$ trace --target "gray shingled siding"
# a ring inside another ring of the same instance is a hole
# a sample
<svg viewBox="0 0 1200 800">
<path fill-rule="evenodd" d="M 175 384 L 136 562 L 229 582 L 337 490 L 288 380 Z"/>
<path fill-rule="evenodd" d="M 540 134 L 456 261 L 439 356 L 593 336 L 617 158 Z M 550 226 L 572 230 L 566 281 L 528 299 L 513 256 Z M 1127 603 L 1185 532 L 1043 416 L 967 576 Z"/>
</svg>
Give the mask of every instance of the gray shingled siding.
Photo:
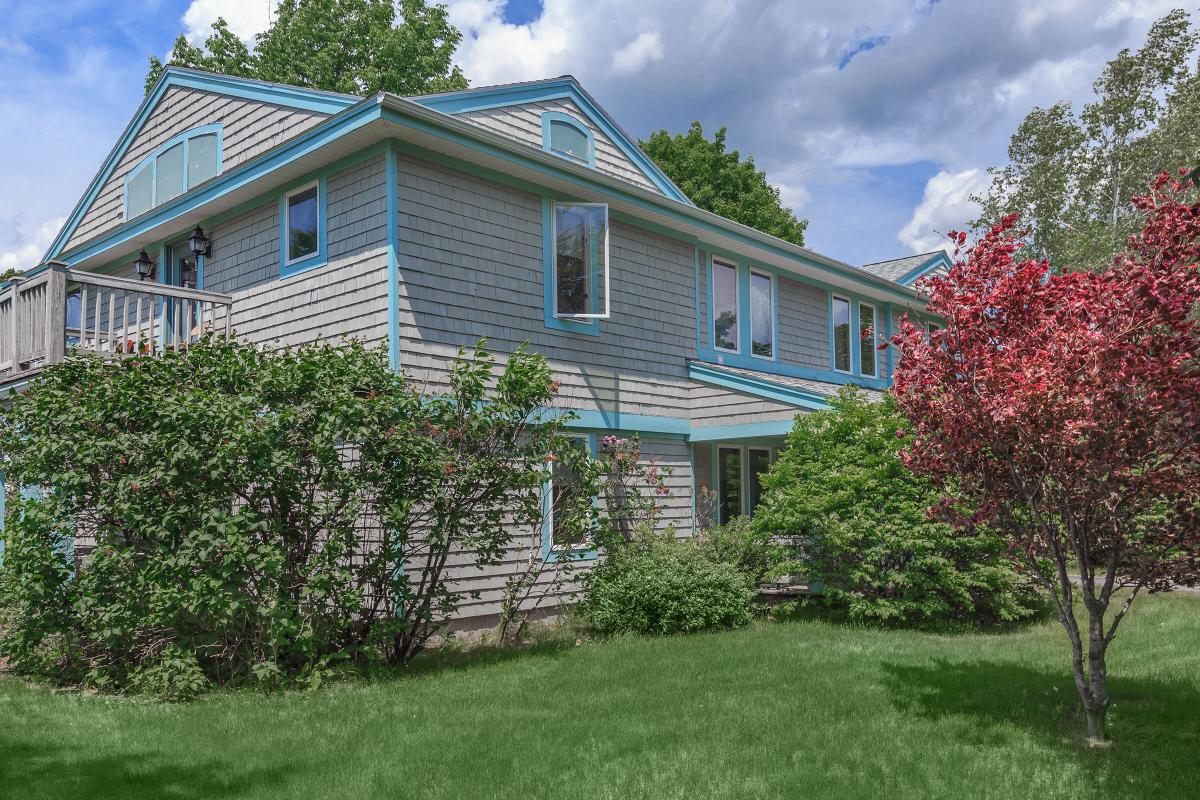
<svg viewBox="0 0 1200 800">
<path fill-rule="evenodd" d="M 571 100 L 564 98 L 461 113 L 457 116 L 496 132 L 537 147 L 542 148 L 542 112 L 555 111 L 571 115 L 591 130 L 595 141 L 596 169 L 626 180 L 653 191 L 659 191 L 641 170 L 598 128 L 591 124 L 586 115 Z"/>
<path fill-rule="evenodd" d="M 704 507 L 701 501 L 700 488 L 712 489 L 714 484 L 712 457 L 712 449 L 710 443 L 705 442 L 692 445 L 695 480 L 696 495 L 695 499 L 697 518 L 702 529 L 705 522 L 699 518 L 703 514 L 711 514 L 712 509 Z"/>
<path fill-rule="evenodd" d="M 706 427 L 792 420 L 802 408 L 705 383 L 694 382 L 692 388 L 692 424 L 696 427 Z"/>
<path fill-rule="evenodd" d="M 456 588 L 466 593 L 457 617 L 461 619 L 496 615 L 499 611 L 505 582 L 508 577 L 524 567 L 528 557 L 528 545 L 511 548 L 503 564 L 481 570 L 476 568 L 467 553 L 453 556 L 449 562 L 448 573 L 456 583 Z M 649 462 L 651 455 L 660 467 L 671 467 L 671 474 L 665 482 L 671 493 L 664 501 L 663 525 L 674 524 L 678 535 L 687 536 L 692 532 L 691 470 L 689 452 L 690 445 L 680 440 L 659 440 L 643 437 L 641 441 L 644 464 Z M 561 602 L 570 602 L 579 585 L 575 582 L 564 586 L 559 596 Z M 593 562 L 578 563 L 577 571 L 586 570 Z M 480 592 L 477 600 L 469 596 L 470 592 Z M 543 603 L 543 607 L 554 607 L 552 603 Z M 530 540 L 526 536 L 521 537 L 526 544 Z M 552 575 L 546 575 L 546 583 L 551 579 Z"/>
<path fill-rule="evenodd" d="M 782 277 L 778 284 L 779 306 L 778 333 L 780 346 L 780 358 L 785 363 L 820 369 L 830 369 L 829 344 L 829 322 L 828 299 L 825 290 Z"/>
<path fill-rule="evenodd" d="M 701 347 L 711 347 L 708 316 L 707 312 L 708 306 L 708 296 L 709 254 L 705 251 L 699 251 L 699 261 L 701 268 L 699 272 L 699 291 L 698 296 L 700 300 L 698 307 L 700 338 L 699 342 Z"/>
<path fill-rule="evenodd" d="M 448 363 L 461 347 L 469 347 L 485 336 L 493 350 L 509 353 L 525 341 L 548 358 L 562 384 L 562 405 L 613 412 L 687 417 L 689 409 L 685 359 L 695 354 L 694 251 L 691 245 L 618 222 L 611 226 L 612 319 L 602 321 L 600 337 L 547 329 L 544 322 L 544 276 L 540 197 L 430 163 L 402 157 L 399 162 L 400 362 L 411 374 L 435 388 L 444 382 Z"/>
<path fill-rule="evenodd" d="M 305 111 L 193 89 L 174 86 L 167 90 L 83 216 L 67 244 L 68 250 L 124 222 L 124 180 L 127 174 L 158 146 L 176 135 L 203 125 L 222 123 L 222 171 L 227 171 L 311 127 L 326 116 L 318 112 Z"/>
<path fill-rule="evenodd" d="M 316 339 L 356 337 L 374 343 L 387 339 L 387 271 L 386 192 L 384 163 L 382 155 L 330 176 L 327 185 L 328 213 L 327 233 L 328 265 L 281 280 L 279 276 L 279 201 L 273 198 L 257 208 L 211 229 L 213 256 L 205 263 L 205 288 L 234 295 L 234 326 L 240 336 L 253 341 L 276 341 L 284 347 Z"/>
</svg>

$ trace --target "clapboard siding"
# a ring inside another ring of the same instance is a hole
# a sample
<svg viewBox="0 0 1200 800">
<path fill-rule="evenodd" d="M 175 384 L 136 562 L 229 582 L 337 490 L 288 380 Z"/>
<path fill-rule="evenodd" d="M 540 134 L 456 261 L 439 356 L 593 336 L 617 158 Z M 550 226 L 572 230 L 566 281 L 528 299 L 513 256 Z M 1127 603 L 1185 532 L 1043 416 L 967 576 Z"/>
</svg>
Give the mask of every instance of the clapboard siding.
<svg viewBox="0 0 1200 800">
<path fill-rule="evenodd" d="M 727 425 L 791 420 L 801 410 L 797 407 L 712 385 L 698 382 L 692 385 L 692 424 L 696 427 L 709 427 Z"/>
<path fill-rule="evenodd" d="M 602 321 L 600 337 L 546 329 L 543 310 L 544 284 L 540 197 L 441 166 L 402 157 L 399 161 L 399 242 L 401 363 L 411 374 L 435 387 L 445 382 L 447 365 L 459 349 L 486 337 L 490 348 L 503 355 L 524 343 L 546 356 L 562 384 L 560 395 L 564 406 L 616 412 L 687 417 L 686 359 L 695 354 L 694 253 L 692 245 L 618 222 L 612 224 L 610 236 L 612 319 Z"/>
<path fill-rule="evenodd" d="M 480 126 L 538 148 L 542 148 L 542 114 L 547 111 L 565 113 L 575 118 L 592 132 L 595 143 L 596 167 L 600 171 L 610 174 L 661 194 L 651 180 L 598 128 L 594 126 L 578 106 L 569 99 L 563 98 L 460 113 L 458 116 Z"/>
<path fill-rule="evenodd" d="M 257 342 L 271 341 L 287 346 L 318 340 L 356 337 L 373 344 L 385 340 L 387 335 L 387 250 L 385 169 L 382 155 L 330 176 L 327 185 L 327 242 L 328 264 L 280 281 L 279 206 L 277 198 L 214 228 L 211 233 L 213 255 L 205 264 L 205 289 L 234 295 L 234 326 L 240 337 Z"/>
<path fill-rule="evenodd" d="M 149 153 L 172 137 L 203 125 L 218 123 L 222 124 L 221 172 L 227 171 L 311 127 L 326 116 L 318 112 L 306 111 L 194 89 L 172 86 L 162 97 L 100 190 L 66 245 L 68 250 L 124 222 L 124 179 Z"/>
<path fill-rule="evenodd" d="M 830 366 L 829 343 L 829 318 L 828 299 L 825 290 L 782 277 L 778 284 L 779 311 L 778 330 L 781 360 L 786 363 L 827 370 Z"/>
</svg>

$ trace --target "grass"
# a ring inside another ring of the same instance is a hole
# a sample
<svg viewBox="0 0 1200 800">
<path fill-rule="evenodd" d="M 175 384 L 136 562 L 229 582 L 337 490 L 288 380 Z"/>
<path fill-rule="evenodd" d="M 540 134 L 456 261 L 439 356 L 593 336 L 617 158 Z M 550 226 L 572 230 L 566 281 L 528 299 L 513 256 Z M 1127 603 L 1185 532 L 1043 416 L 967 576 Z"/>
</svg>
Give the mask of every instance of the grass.
<svg viewBox="0 0 1200 800">
<path fill-rule="evenodd" d="M 1200 596 L 1169 596 L 1139 600 L 1113 648 L 1110 664 L 1113 748 L 1085 748 L 1063 633 L 1052 622 L 1006 634 L 945 636 L 855 628 L 813 620 L 766 624 L 735 632 L 675 638 L 549 643 L 521 652 L 483 651 L 458 663 L 429 664 L 415 676 L 273 696 L 229 692 L 187 705 L 165 705 L 119 698 L 57 693 L 0 678 L 0 797 L 27 798 L 655 798 L 971 798 L 1186 797 L 1200 785 Z"/>
</svg>

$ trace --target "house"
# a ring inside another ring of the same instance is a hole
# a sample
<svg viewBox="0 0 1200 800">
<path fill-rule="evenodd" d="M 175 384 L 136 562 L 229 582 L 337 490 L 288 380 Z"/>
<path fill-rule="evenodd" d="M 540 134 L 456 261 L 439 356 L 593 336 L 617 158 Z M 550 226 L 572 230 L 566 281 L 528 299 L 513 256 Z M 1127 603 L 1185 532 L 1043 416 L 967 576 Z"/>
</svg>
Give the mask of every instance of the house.
<svg viewBox="0 0 1200 800">
<path fill-rule="evenodd" d="M 437 388 L 458 350 L 484 337 L 501 354 L 526 343 L 546 356 L 561 382 L 562 404 L 579 414 L 573 424 L 589 446 L 609 431 L 640 435 L 644 455 L 672 469 L 666 521 L 685 534 L 695 528 L 699 489 L 715 490 L 720 521 L 751 511 L 759 500 L 757 476 L 768 467 L 797 413 L 821 408 L 844 383 L 881 391 L 889 385 L 894 355 L 875 347 L 904 313 L 922 308 L 909 280 L 933 262 L 861 269 L 696 208 L 572 76 L 419 97 L 356 97 L 169 67 L 126 127 L 38 267 L 0 292 L 0 393 L 18 391 L 70 347 L 114 357 L 146 339 L 167 347 L 203 329 L 229 330 L 248 340 L 288 345 L 323 338 L 355 337 L 386 345 L 392 365 Z M 461 586 L 481 593 L 462 612 L 481 619 L 494 612 L 504 571 L 463 572 Z"/>
</svg>

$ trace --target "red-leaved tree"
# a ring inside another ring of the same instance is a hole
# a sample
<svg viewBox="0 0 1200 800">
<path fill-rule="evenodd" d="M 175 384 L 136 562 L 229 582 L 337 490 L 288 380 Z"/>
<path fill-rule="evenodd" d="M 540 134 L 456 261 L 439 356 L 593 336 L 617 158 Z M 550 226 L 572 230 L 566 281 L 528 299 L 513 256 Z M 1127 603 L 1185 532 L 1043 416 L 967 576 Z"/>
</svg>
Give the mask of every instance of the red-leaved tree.
<svg viewBox="0 0 1200 800">
<path fill-rule="evenodd" d="M 946 497 L 933 512 L 966 526 L 985 523 L 998 529 L 1051 599 L 1057 617 L 1070 638 L 1075 681 L 1086 714 L 1088 738 L 1103 741 L 1108 704 L 1106 652 L 1136 596 L 1197 579 L 1197 509 L 1200 504 L 1200 294 L 1200 204 L 1183 200 L 1190 189 L 1163 173 L 1149 195 L 1136 200 L 1147 221 L 1108 272 L 1070 272 L 1041 261 L 1013 261 L 1019 235 L 1011 216 L 984 236 L 946 275 L 926 281 L 930 311 L 945 318 L 945 328 L 929 334 L 905 320 L 892 342 L 902 353 L 894 381 L 897 400 L 912 422 L 914 439 L 905 456 L 909 468 L 933 478 Z M 955 234 L 960 248 L 966 235 Z"/>
</svg>

